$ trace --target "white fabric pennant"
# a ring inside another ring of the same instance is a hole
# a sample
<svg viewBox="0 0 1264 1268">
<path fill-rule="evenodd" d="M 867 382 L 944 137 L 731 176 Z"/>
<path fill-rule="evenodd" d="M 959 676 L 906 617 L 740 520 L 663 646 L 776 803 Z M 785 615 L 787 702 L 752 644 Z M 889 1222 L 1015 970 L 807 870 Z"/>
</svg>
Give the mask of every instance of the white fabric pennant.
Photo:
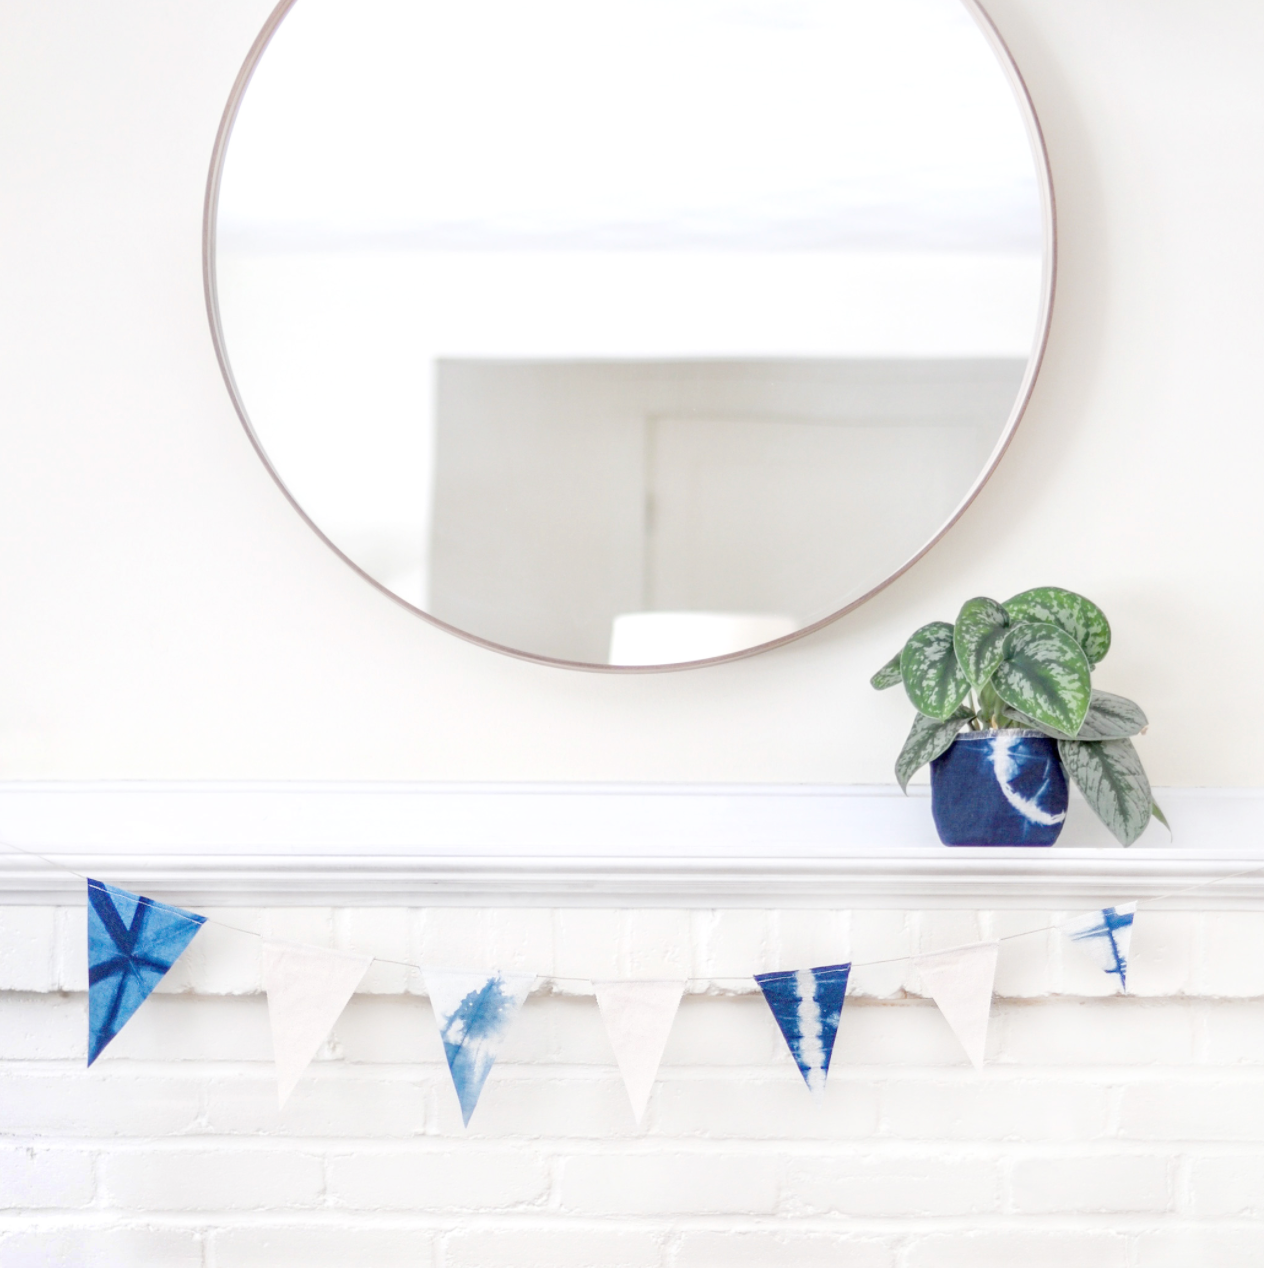
<svg viewBox="0 0 1264 1268">
<path fill-rule="evenodd" d="M 499 1053 L 508 1030 L 535 982 L 535 975 L 439 970 L 424 970 L 423 975 L 427 992 L 439 1027 L 449 1067 L 460 1105 L 464 1123 L 468 1125 L 487 1077 Z"/>
<path fill-rule="evenodd" d="M 987 1031 L 1000 942 L 992 941 L 953 948 L 937 953 L 915 956 L 913 962 L 927 991 L 958 1038 L 975 1068 L 980 1070 L 984 1063 Z"/>
<path fill-rule="evenodd" d="M 1060 927 L 1070 940 L 1092 960 L 1102 971 L 1119 979 L 1121 989 L 1126 992 L 1130 942 L 1137 905 L 1135 901 L 1074 916 L 1062 922 Z"/>
<path fill-rule="evenodd" d="M 629 1098 L 635 1120 L 639 1124 L 644 1114 L 686 983 L 682 980 L 594 980 L 592 985 Z"/>
<path fill-rule="evenodd" d="M 373 956 L 289 943 L 264 941 L 262 948 L 262 978 L 267 997 L 278 1083 L 278 1105 L 282 1107 L 329 1033 L 372 962 Z"/>
</svg>

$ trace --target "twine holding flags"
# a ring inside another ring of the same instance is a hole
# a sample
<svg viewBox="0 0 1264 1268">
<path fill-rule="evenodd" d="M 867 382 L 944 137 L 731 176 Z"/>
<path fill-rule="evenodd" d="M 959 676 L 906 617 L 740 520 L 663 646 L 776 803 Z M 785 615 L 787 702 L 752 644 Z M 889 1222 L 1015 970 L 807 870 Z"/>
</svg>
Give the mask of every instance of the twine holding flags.
<svg viewBox="0 0 1264 1268">
<path fill-rule="evenodd" d="M 281 1107 L 328 1036 L 375 958 L 422 973 L 465 1125 L 469 1124 L 490 1072 L 525 1001 L 538 979 L 534 974 L 443 970 L 375 956 L 261 939 L 262 976 L 268 1004 Z M 824 1091 L 853 968 L 909 961 L 976 1070 L 982 1068 L 1000 943 L 1058 929 L 1126 994 L 1136 902 L 1106 907 L 995 940 L 945 948 L 936 952 L 757 974 L 745 979 L 707 979 L 708 986 L 720 981 L 754 981 L 810 1093 Z M 223 923 L 83 876 L 87 886 L 87 955 L 89 972 L 88 1063 L 90 1067 L 140 1007 L 204 926 Z M 552 979 L 552 983 L 582 980 L 592 987 L 638 1124 L 646 1109 L 681 998 L 691 981 Z M 1171 892 L 1170 897 L 1264 870 L 1257 867 Z M 71 868 L 20 847 L 9 846 L 79 876 Z M 222 926 L 248 936 L 261 936 L 232 925 Z"/>
</svg>

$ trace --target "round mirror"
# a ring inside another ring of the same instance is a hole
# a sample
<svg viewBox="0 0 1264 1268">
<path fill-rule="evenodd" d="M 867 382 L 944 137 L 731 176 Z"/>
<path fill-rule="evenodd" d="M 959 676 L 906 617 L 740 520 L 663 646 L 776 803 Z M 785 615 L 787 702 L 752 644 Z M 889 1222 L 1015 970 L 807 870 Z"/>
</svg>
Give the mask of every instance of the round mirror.
<svg viewBox="0 0 1264 1268">
<path fill-rule="evenodd" d="M 1052 220 L 1045 159 L 1022 83 L 984 16 L 956 0 L 321 0 L 281 5 L 252 50 L 224 117 L 207 198 L 207 289 L 217 347 L 239 413 L 278 482 L 316 529 L 370 579 L 453 631 L 522 656 L 600 667 L 660 666 L 734 655 L 800 634 L 865 600 L 923 553 L 963 510 L 999 459 L 1025 404 L 1044 344 L 1052 286 Z"/>
</svg>

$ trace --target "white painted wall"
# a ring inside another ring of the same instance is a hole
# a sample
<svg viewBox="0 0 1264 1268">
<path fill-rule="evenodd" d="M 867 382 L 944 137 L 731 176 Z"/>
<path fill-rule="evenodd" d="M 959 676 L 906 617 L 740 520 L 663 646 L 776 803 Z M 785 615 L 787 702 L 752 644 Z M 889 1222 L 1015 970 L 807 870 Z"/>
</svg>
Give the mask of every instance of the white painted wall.
<svg viewBox="0 0 1264 1268">
<path fill-rule="evenodd" d="M 1154 722 L 1143 753 L 1156 783 L 1254 785 L 1264 771 L 1264 678 L 1238 669 L 1264 618 L 1257 353 L 1264 327 L 1259 144 L 1264 125 L 1264 12 L 1252 1 L 995 0 L 992 10 L 1025 71 L 1045 126 L 1057 184 L 1063 262 L 1049 354 L 1028 415 L 993 482 L 946 540 L 897 585 L 833 628 L 779 652 L 725 667 L 667 675 L 601 677 L 544 668 L 491 655 L 431 628 L 370 587 L 321 546 L 278 493 L 242 434 L 218 375 L 202 306 L 199 217 L 210 147 L 231 79 L 268 7 L 266 0 L 136 0 L 104 7 L 61 0 L 12 0 L 0 13 L 3 286 L 0 305 L 5 460 L 0 470 L 0 769 L 12 777 L 539 779 L 884 781 L 909 718 L 896 696 L 872 694 L 865 680 L 912 628 L 980 592 L 1002 596 L 1044 580 L 1082 589 L 1107 608 L 1119 640 L 1099 682 L 1142 700 Z"/>
</svg>

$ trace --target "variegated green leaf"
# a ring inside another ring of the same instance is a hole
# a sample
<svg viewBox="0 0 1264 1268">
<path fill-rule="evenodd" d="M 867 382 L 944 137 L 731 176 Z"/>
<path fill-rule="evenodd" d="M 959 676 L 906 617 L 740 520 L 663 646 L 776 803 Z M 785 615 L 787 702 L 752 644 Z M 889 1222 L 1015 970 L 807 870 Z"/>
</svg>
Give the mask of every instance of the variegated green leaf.
<svg viewBox="0 0 1264 1268">
<path fill-rule="evenodd" d="M 1127 738 L 1093 742 L 1059 740 L 1059 751 L 1065 768 L 1093 810 L 1117 839 L 1125 846 L 1131 845 L 1143 832 L 1151 817 L 1153 801 L 1149 782 L 1133 745 Z"/>
<path fill-rule="evenodd" d="M 1010 619 L 1005 609 L 993 599 L 978 596 L 968 601 L 962 606 L 954 630 L 954 646 L 958 660 L 972 686 L 977 689 L 988 681 L 1002 657 L 1002 645 Z"/>
<path fill-rule="evenodd" d="M 1054 624 L 1074 638 L 1083 650 L 1092 668 L 1106 656 L 1111 643 L 1110 625 L 1102 611 L 1089 600 L 1075 593 L 1055 587 L 1043 587 L 1026 591 L 1003 604 L 1013 622 L 1037 622 Z"/>
<path fill-rule="evenodd" d="M 896 761 L 895 774 L 902 790 L 906 793 L 909 780 L 918 770 L 948 749 L 961 729 L 973 716 L 972 710 L 963 707 L 959 709 L 946 721 L 938 721 L 920 713 L 916 715 L 912 728 Z"/>
<path fill-rule="evenodd" d="M 1047 623 L 1020 624 L 1010 629 L 1003 642 L 1003 659 L 990 680 L 997 693 L 1006 704 L 1045 727 L 1051 727 L 1069 736 L 1076 735 L 1084 721 L 1090 702 L 1091 690 L 1089 664 L 1078 643 L 1058 626 Z"/>
<path fill-rule="evenodd" d="M 916 631 L 906 644 L 901 654 L 900 667 L 905 689 L 914 707 L 927 716 L 940 721 L 947 720 L 968 693 L 970 685 L 957 660 L 953 645 L 953 627 L 945 622 L 932 622 Z"/>
<path fill-rule="evenodd" d="M 1166 817 L 1157 803 L 1152 801 L 1151 806 L 1151 814 L 1153 818 L 1157 820 L 1168 830 L 1170 839 L 1175 839 L 1170 825 Z"/>
<path fill-rule="evenodd" d="M 1088 712 L 1079 731 L 1073 736 L 1039 722 L 1014 709 L 1009 710 L 1017 720 L 1056 739 L 1075 739 L 1081 741 L 1094 741 L 1129 737 L 1138 734 L 1149 724 L 1139 706 L 1123 697 L 1093 689 Z"/>
<path fill-rule="evenodd" d="M 902 676 L 900 666 L 902 651 L 893 657 L 876 673 L 871 678 L 871 684 L 875 689 L 880 691 L 890 688 L 902 681 Z"/>
</svg>

